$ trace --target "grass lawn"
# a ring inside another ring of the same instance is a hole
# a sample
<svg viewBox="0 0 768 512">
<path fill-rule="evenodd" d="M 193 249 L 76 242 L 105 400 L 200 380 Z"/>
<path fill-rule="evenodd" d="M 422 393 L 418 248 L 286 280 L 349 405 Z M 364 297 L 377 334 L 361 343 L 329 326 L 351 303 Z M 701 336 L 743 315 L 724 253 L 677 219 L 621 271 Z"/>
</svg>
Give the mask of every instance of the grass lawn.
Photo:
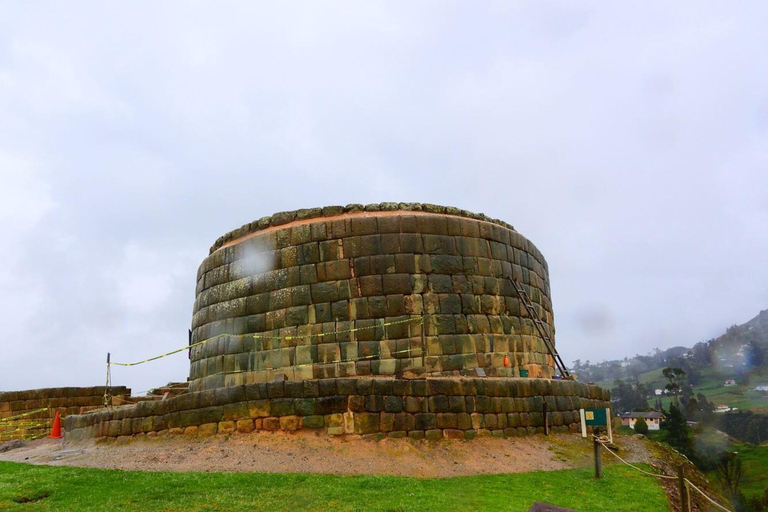
<svg viewBox="0 0 768 512">
<path fill-rule="evenodd" d="M 768 446 L 764 445 L 759 446 L 744 444 L 740 444 L 735 447 L 742 459 L 743 470 L 743 476 L 741 486 L 742 491 L 748 496 L 758 494 L 762 495 L 768 487 Z"/>
<path fill-rule="evenodd" d="M 605 511 L 670 510 L 665 494 L 654 478 L 645 476 L 625 466 L 604 465 L 604 478 L 594 480 L 591 468 L 559 471 L 435 479 L 423 479 L 383 476 L 339 476 L 308 474 L 136 472 L 63 467 L 34 466 L 0 461 L 0 510 L 76 510 L 80 511 L 129 510 L 179 512 L 231 510 L 272 511 L 290 510 L 335 511 L 527 511 L 534 501 L 539 500 L 578 510 L 594 512 Z"/>
</svg>

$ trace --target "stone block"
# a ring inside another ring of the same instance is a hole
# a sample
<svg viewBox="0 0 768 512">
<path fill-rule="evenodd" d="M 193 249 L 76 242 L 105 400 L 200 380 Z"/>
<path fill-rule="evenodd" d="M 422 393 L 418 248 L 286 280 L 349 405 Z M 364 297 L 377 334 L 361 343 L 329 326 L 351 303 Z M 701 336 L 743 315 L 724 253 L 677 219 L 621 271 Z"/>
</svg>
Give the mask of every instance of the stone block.
<svg viewBox="0 0 768 512">
<path fill-rule="evenodd" d="M 369 297 L 381 296 L 383 292 L 383 283 L 381 275 L 369 275 L 363 276 L 359 279 L 361 294 L 364 296 Z"/>
<path fill-rule="evenodd" d="M 320 415 L 312 415 L 310 416 L 306 416 L 302 417 L 301 422 L 302 428 L 306 428 L 313 429 L 323 428 L 324 424 L 324 417 Z"/>
<path fill-rule="evenodd" d="M 444 429 L 443 434 L 446 439 L 465 439 L 465 433 L 463 430 L 453 429 Z"/>
<path fill-rule="evenodd" d="M 327 415 L 337 413 L 341 413 L 347 410 L 347 396 L 334 395 L 336 396 L 322 397 L 318 398 L 316 404 L 316 414 Z"/>
<path fill-rule="evenodd" d="M 271 401 L 271 405 L 270 409 L 272 415 L 280 417 L 293 415 L 295 410 L 294 405 L 294 399 L 288 398 L 276 398 Z"/>
<path fill-rule="evenodd" d="M 449 412 L 449 401 L 447 396 L 443 395 L 438 395 L 434 396 L 430 396 L 428 399 L 428 411 L 435 413 L 444 413 Z"/>
<path fill-rule="evenodd" d="M 238 403 L 228 404 L 223 407 L 223 419 L 226 421 L 230 421 L 247 418 L 249 417 L 249 411 L 247 402 L 240 402 Z"/>
<path fill-rule="evenodd" d="M 211 436 L 216 434 L 218 430 L 218 423 L 205 423 L 198 426 L 197 435 L 204 436 Z"/>
<path fill-rule="evenodd" d="M 388 432 L 394 430 L 395 414 L 391 413 L 384 412 L 380 414 L 380 423 L 379 427 L 380 431 L 384 432 Z"/>
<path fill-rule="evenodd" d="M 382 276 L 382 290 L 384 295 L 400 294 L 400 295 L 413 293 L 413 291 L 410 274 L 403 273 L 401 274 L 386 274 Z"/>
<path fill-rule="evenodd" d="M 271 431 L 279 430 L 280 426 L 280 418 L 274 417 L 269 417 L 263 419 L 262 427 L 264 430 Z"/>
<path fill-rule="evenodd" d="M 414 427 L 415 430 L 425 430 L 432 429 L 436 428 L 436 414 L 432 413 L 419 413 L 414 415 L 415 422 Z"/>
<path fill-rule="evenodd" d="M 437 413 L 436 416 L 436 424 L 437 428 L 442 429 L 453 429 L 457 428 L 457 415 L 453 413 Z"/>
<path fill-rule="evenodd" d="M 267 417 L 271 415 L 271 406 L 269 400 L 256 400 L 254 401 L 250 401 L 247 403 L 248 411 L 248 416 L 251 418 L 260 418 Z"/>
<path fill-rule="evenodd" d="M 315 410 L 316 400 L 313 398 L 299 398 L 294 400 L 294 411 L 296 415 L 305 416 L 311 416 L 315 414 Z"/>
<path fill-rule="evenodd" d="M 219 434 L 230 434 L 236 432 L 236 423 L 233 421 L 223 421 L 218 423 L 218 430 L 217 430 Z"/>
<path fill-rule="evenodd" d="M 280 429 L 284 431 L 291 432 L 298 430 L 300 427 L 300 416 L 291 415 L 289 416 L 283 416 L 279 418 Z"/>
<path fill-rule="evenodd" d="M 393 430 L 402 430 L 409 431 L 415 429 L 415 420 L 414 415 L 406 413 L 394 413 L 394 419 Z"/>
<path fill-rule="evenodd" d="M 203 408 L 199 410 L 200 414 L 200 423 L 217 423 L 223 420 L 223 407 L 209 407 Z M 148 429 L 142 431 L 148 431 L 151 429 L 147 428 Z"/>
<path fill-rule="evenodd" d="M 393 274 L 395 271 L 395 260 L 394 255 L 377 254 L 370 256 L 369 263 L 370 261 L 370 270 L 371 274 Z"/>
<path fill-rule="evenodd" d="M 425 439 L 429 441 L 435 441 L 439 440 L 443 438 L 443 435 L 442 430 L 438 429 L 430 429 L 425 431 Z"/>
<path fill-rule="evenodd" d="M 255 427 L 253 420 L 249 419 L 241 419 L 236 422 L 236 428 L 237 432 L 242 433 L 248 433 L 253 431 Z"/>
<path fill-rule="evenodd" d="M 348 410 L 355 412 L 366 412 L 366 397 L 362 395 L 348 395 Z"/>
<path fill-rule="evenodd" d="M 384 411 L 391 413 L 397 413 L 403 411 L 403 398 L 396 396 L 384 396 Z"/>
<path fill-rule="evenodd" d="M 358 434 L 367 434 L 379 431 L 380 417 L 379 413 L 354 413 L 354 420 L 353 433 Z"/>
</svg>

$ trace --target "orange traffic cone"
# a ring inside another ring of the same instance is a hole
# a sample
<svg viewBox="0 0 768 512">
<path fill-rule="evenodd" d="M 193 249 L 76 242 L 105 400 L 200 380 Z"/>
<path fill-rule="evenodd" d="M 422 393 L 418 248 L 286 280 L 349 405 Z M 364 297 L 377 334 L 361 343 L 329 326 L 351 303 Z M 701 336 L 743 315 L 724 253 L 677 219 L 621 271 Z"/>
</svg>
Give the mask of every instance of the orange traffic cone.
<svg viewBox="0 0 768 512">
<path fill-rule="evenodd" d="M 61 431 L 61 425 L 60 412 L 57 411 L 54 421 L 51 433 L 47 438 L 59 439 L 63 437 Z"/>
</svg>

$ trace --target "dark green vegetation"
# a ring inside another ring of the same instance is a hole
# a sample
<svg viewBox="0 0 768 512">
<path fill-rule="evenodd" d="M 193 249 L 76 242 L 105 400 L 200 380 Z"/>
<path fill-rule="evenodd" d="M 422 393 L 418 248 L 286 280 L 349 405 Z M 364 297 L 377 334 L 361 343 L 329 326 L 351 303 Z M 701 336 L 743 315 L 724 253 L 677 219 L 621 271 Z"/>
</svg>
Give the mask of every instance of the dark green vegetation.
<svg viewBox="0 0 768 512">
<path fill-rule="evenodd" d="M 579 510 L 606 511 L 669 510 L 665 493 L 656 480 L 624 466 L 610 465 L 604 468 L 604 479 L 594 480 L 591 468 L 560 471 L 437 479 L 423 479 L 382 476 L 337 476 L 308 474 L 136 472 L 62 467 L 32 466 L 13 463 L 0 463 L 0 510 L 61 510 L 100 511 L 104 510 L 185 511 L 247 510 L 254 511 L 308 510 L 319 511 L 448 511 L 487 510 L 526 511 L 536 499 Z"/>
</svg>

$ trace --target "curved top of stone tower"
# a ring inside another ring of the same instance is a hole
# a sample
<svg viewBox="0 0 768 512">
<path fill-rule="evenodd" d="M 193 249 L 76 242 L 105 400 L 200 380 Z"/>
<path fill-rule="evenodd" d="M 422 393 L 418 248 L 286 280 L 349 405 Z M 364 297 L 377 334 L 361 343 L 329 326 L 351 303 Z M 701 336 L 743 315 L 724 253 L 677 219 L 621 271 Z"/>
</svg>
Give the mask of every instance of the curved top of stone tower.
<svg viewBox="0 0 768 512">
<path fill-rule="evenodd" d="M 272 380 L 278 374 L 290 380 L 394 374 L 413 369 L 429 375 L 463 374 L 482 367 L 488 375 L 552 377 L 555 366 L 544 342 L 518 296 L 512 280 L 523 286 L 551 338 L 554 330 L 547 263 L 536 247 L 507 223 L 456 208 L 416 203 L 383 203 L 371 205 L 334 206 L 277 213 L 242 226 L 218 239 L 199 268 L 192 328 L 194 342 L 217 338 L 192 349 L 190 378 L 193 390 Z"/>
</svg>

